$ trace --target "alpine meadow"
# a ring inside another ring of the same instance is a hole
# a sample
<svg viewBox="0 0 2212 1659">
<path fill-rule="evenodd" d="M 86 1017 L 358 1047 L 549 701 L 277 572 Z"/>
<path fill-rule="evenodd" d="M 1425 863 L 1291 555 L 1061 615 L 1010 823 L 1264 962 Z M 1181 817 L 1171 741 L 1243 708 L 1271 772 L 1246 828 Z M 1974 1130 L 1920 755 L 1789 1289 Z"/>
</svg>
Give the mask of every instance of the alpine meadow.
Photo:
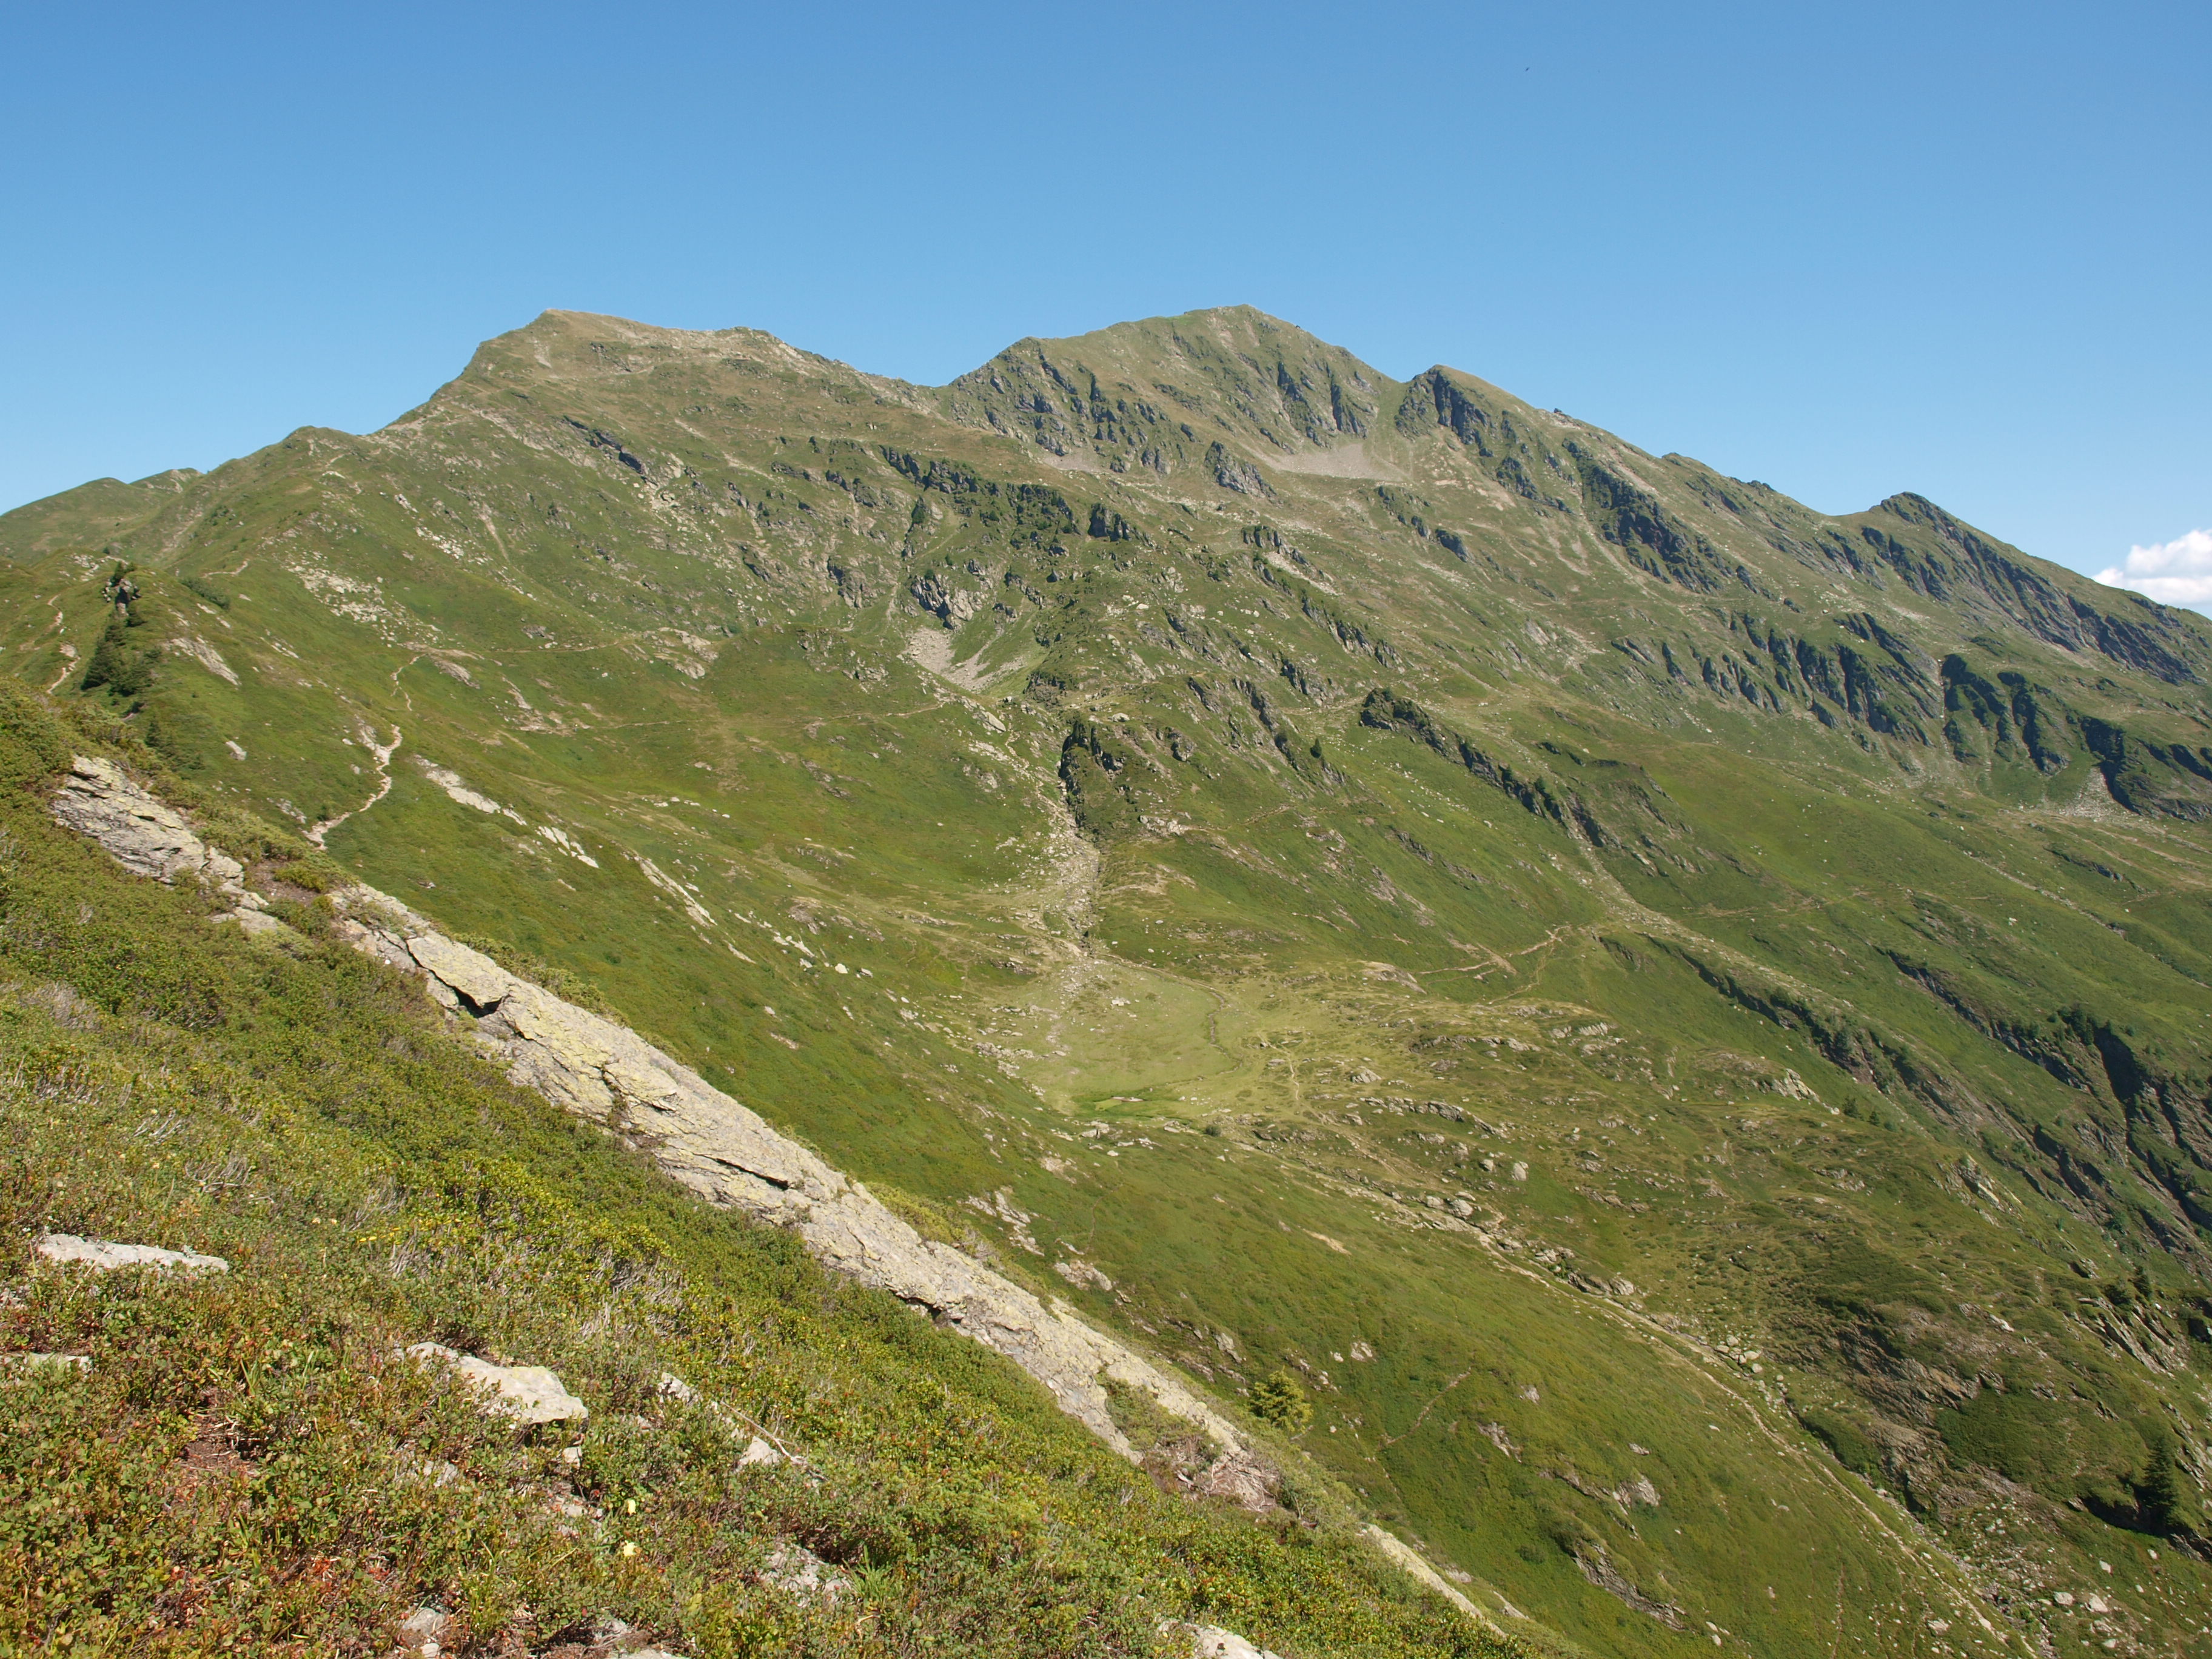
<svg viewBox="0 0 2212 1659">
<path fill-rule="evenodd" d="M 1676 1655 L 2212 1653 L 2212 625 L 2006 546 L 1909 492 L 1839 519 L 1437 366 L 1405 382 L 1258 310 L 1232 307 L 1018 344 L 941 388 L 880 378 L 747 329 L 695 333 L 562 311 L 492 341 L 419 408 L 367 436 L 311 428 L 214 471 L 94 482 L 0 517 L 0 1649 L 81 1653 Z"/>
</svg>

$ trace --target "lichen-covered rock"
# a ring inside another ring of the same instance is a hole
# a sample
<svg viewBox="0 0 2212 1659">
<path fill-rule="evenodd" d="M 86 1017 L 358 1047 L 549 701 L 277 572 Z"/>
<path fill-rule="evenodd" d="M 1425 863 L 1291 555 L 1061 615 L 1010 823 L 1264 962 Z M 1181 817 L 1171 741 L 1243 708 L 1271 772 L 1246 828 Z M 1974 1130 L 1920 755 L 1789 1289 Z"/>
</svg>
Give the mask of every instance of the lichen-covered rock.
<svg viewBox="0 0 2212 1659">
<path fill-rule="evenodd" d="M 589 1413 L 584 1402 L 568 1392 L 556 1374 L 547 1367 L 533 1365 L 501 1366 L 438 1344 L 423 1341 L 404 1349 L 404 1356 L 419 1363 L 441 1364 L 484 1393 L 484 1409 L 511 1416 L 526 1425 L 587 1419 Z"/>
<path fill-rule="evenodd" d="M 756 1435 L 750 1440 L 738 1461 L 739 1469 L 756 1468 L 775 1468 L 787 1461 L 784 1455 L 762 1437 Z"/>
<path fill-rule="evenodd" d="M 97 842 L 129 870 L 173 884 L 182 876 L 200 878 L 231 897 L 240 911 L 259 911 L 264 900 L 245 886 L 240 863 L 201 840 L 184 816 L 146 792 L 109 759 L 76 756 L 51 805 L 56 820 Z"/>
<path fill-rule="evenodd" d="M 762 1577 L 768 1583 L 793 1595 L 802 1596 L 821 1595 L 834 1602 L 839 1593 L 850 1588 L 848 1580 L 819 1556 L 796 1541 L 787 1541 L 771 1553 L 763 1565 Z"/>
<path fill-rule="evenodd" d="M 223 1258 L 207 1255 L 49 1232 L 36 1243 L 33 1254 L 45 1261 L 85 1266 L 99 1273 L 132 1267 L 145 1267 L 193 1273 L 228 1273 L 230 1264 Z"/>
<path fill-rule="evenodd" d="M 398 1635 L 402 1647 L 422 1656 L 422 1659 L 436 1659 L 445 1650 L 440 1639 L 454 1621 L 442 1608 L 416 1608 L 397 1625 L 393 1635 Z"/>
<path fill-rule="evenodd" d="M 46 1352 L 28 1352 L 0 1356 L 0 1370 L 19 1375 L 46 1374 L 64 1376 L 72 1376 L 91 1370 L 92 1360 L 88 1355 Z"/>
<path fill-rule="evenodd" d="M 1272 1650 L 1258 1648 L 1243 1638 L 1223 1627 L 1209 1626 L 1188 1626 L 1192 1638 L 1192 1650 L 1195 1659 L 1278 1659 Z"/>
</svg>

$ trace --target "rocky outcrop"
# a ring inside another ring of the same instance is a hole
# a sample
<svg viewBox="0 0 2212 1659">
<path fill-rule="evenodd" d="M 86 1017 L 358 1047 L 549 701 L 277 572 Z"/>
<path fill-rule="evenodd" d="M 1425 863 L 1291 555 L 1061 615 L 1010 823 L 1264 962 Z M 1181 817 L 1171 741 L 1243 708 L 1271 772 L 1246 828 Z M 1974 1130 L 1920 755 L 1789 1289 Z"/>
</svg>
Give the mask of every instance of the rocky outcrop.
<svg viewBox="0 0 2212 1659">
<path fill-rule="evenodd" d="M 1680 1607 L 1647 1595 L 1619 1571 L 1602 1546 L 1594 1543 L 1573 1555 L 1577 1565 L 1590 1583 L 1612 1594 L 1631 1607 L 1678 1632 L 1687 1629 L 1687 1619 Z"/>
<path fill-rule="evenodd" d="M 180 813 L 143 790 L 109 759 L 76 756 L 52 804 L 52 815 L 63 825 L 94 839 L 131 871 L 173 885 L 181 877 L 199 879 L 233 900 L 237 912 L 252 913 L 264 909 L 264 900 L 245 885 L 243 867 L 237 860 L 205 844 Z"/>
<path fill-rule="evenodd" d="M 49 1232 L 35 1243 L 34 1255 L 48 1262 L 80 1265 L 101 1273 L 131 1267 L 141 1267 L 191 1273 L 228 1273 L 230 1264 L 222 1257 L 149 1246 L 124 1243 Z"/>
<path fill-rule="evenodd" d="M 552 1370 L 538 1365 L 499 1365 L 427 1340 L 403 1349 L 404 1357 L 421 1364 L 440 1364 L 481 1394 L 485 1410 L 513 1417 L 524 1425 L 585 1419 L 590 1415 L 585 1403 L 570 1393 Z"/>
<path fill-rule="evenodd" d="M 1107 1411 L 1106 1381 L 1143 1390 L 1169 1413 L 1198 1425 L 1223 1454 L 1248 1450 L 1238 1430 L 1184 1386 L 1126 1347 L 949 1245 L 925 1238 L 854 1182 L 636 1034 L 511 974 L 485 955 L 448 939 L 398 901 L 362 886 L 340 895 L 341 931 L 362 948 L 422 979 L 431 996 L 471 1021 L 474 1035 L 505 1060 L 509 1079 L 641 1146 L 672 1176 L 706 1199 L 797 1232 L 825 1265 L 896 1296 L 1012 1358 L 1046 1386 L 1060 1407 L 1125 1455 L 1135 1455 Z"/>
</svg>

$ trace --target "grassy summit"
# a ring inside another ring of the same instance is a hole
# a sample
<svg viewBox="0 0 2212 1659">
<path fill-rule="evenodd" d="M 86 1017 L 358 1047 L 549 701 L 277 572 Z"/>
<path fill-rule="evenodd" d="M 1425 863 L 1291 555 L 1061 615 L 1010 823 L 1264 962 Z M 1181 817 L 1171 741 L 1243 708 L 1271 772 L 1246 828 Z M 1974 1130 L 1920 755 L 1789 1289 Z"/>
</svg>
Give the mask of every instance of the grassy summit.
<svg viewBox="0 0 2212 1659">
<path fill-rule="evenodd" d="M 2201 1508 L 2212 1182 L 2212 927 L 2203 878 L 2212 778 L 2206 626 L 2002 546 L 1911 494 L 1838 520 L 1437 368 L 1406 383 L 1243 307 L 1019 344 L 942 390 L 877 379 L 747 330 L 690 334 L 557 312 L 492 343 L 422 407 L 368 437 L 310 429 L 205 476 L 94 485 L 0 518 L 0 615 L 18 677 L 142 738 L 209 801 L 285 820 L 345 869 L 625 1019 L 828 1157 L 1244 1407 L 1294 1378 L 1314 1414 L 1297 1443 L 1373 1513 L 1540 1624 L 1606 1653 L 2000 1650 L 2036 1638 L 2184 1649 L 2212 1613 Z"/>
</svg>

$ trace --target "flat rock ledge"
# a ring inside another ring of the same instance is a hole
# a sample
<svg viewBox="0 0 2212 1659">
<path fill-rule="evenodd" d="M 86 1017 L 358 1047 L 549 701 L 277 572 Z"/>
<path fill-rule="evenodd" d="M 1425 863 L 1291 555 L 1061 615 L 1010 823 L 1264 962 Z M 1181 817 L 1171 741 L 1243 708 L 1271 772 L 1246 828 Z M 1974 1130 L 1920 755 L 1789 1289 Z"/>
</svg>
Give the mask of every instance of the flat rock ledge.
<svg viewBox="0 0 2212 1659">
<path fill-rule="evenodd" d="M 78 756 L 52 803 L 52 814 L 62 824 L 96 841 L 128 869 L 172 885 L 186 876 L 209 884 L 234 902 L 229 916 L 242 921 L 251 915 L 264 926 L 275 925 L 274 919 L 259 917 L 265 901 L 245 884 L 243 866 L 235 860 L 204 842 L 182 815 L 144 790 L 110 760 Z"/>
<path fill-rule="evenodd" d="M 131 1267 L 143 1267 L 192 1273 L 229 1272 L 229 1262 L 222 1257 L 143 1245 L 125 1243 L 50 1232 L 41 1237 L 33 1246 L 33 1254 L 44 1261 L 80 1265 L 101 1273 Z"/>
<path fill-rule="evenodd" d="M 890 1294 L 1010 1358 L 1044 1385 L 1061 1408 L 1133 1463 L 1139 1457 L 1109 1413 L 1106 1382 L 1144 1392 L 1163 1410 L 1201 1429 L 1224 1473 L 1267 1470 L 1266 1462 L 1236 1425 L 1145 1357 L 1088 1325 L 1057 1297 L 1048 1303 L 949 1245 L 926 1238 L 854 1181 L 629 1029 L 562 1000 L 448 937 L 398 900 L 362 884 L 333 894 L 338 932 L 357 948 L 422 981 L 433 999 L 473 1022 L 473 1036 L 506 1064 L 507 1078 L 645 1149 L 667 1173 L 707 1200 L 796 1232 L 823 1265 Z M 224 919 L 281 927 L 245 883 L 242 866 L 198 836 L 186 819 L 104 759 L 76 757 L 52 805 L 57 821 L 100 843 L 130 870 L 168 883 L 191 874 L 234 901 Z M 1388 1559 L 1493 1632 L 1498 1626 L 1401 1540 L 1372 1524 L 1365 1534 Z M 1273 1480 L 1232 1481 L 1271 1493 Z M 489 1371 L 505 1369 L 440 1350 Z"/>
<path fill-rule="evenodd" d="M 511 1416 L 526 1425 L 586 1419 L 589 1414 L 586 1403 L 569 1392 L 553 1370 L 539 1365 L 500 1365 L 427 1340 L 402 1349 L 403 1356 L 420 1364 L 441 1364 L 482 1394 L 485 1411 Z"/>
</svg>

